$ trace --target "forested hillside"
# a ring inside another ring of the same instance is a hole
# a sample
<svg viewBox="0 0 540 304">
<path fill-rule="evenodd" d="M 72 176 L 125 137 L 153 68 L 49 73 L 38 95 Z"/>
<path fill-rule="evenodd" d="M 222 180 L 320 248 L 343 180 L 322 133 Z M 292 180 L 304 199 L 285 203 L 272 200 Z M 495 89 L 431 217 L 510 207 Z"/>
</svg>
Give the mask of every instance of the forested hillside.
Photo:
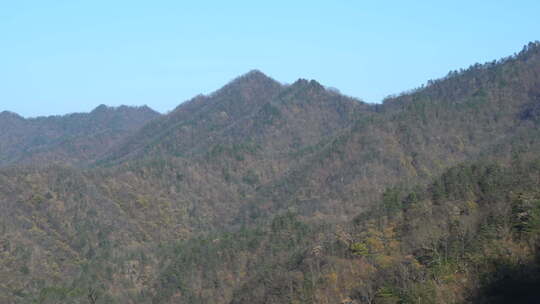
<svg viewBox="0 0 540 304">
<path fill-rule="evenodd" d="M 125 137 L 160 115 L 146 106 L 140 107 L 131 107 L 123 106 L 116 108 L 101 105 L 89 113 L 79 113 L 62 116 L 41 117 L 26 119 L 14 113 L 3 111 L 0 115 L 0 167 L 15 164 L 37 164 L 58 162 L 76 165 L 88 164 L 96 160 Z"/>
<path fill-rule="evenodd" d="M 3 303 L 534 303 L 539 280 L 540 182 L 540 45 L 537 41 L 511 57 L 454 72 L 409 92 L 387 98 L 382 104 L 368 104 L 327 88 L 313 80 L 299 80 L 287 86 L 257 71 L 246 73 L 210 95 L 200 95 L 162 116 L 146 107 L 138 108 L 101 106 L 87 114 L 28 119 L 9 112 L 0 113 L 0 297 Z"/>
</svg>

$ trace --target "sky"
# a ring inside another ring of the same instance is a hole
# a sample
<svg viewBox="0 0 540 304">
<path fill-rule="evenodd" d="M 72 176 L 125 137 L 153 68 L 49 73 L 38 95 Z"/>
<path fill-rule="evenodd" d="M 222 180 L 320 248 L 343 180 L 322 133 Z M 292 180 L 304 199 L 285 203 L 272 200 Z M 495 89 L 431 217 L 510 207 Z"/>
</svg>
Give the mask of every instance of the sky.
<svg viewBox="0 0 540 304">
<path fill-rule="evenodd" d="M 241 74 L 256 69 L 283 83 L 291 83 L 299 78 L 314 79 L 326 86 L 338 88 L 342 93 L 370 102 L 379 102 L 386 96 L 415 88 L 431 79 L 443 77 L 450 71 L 515 54 L 530 41 L 540 40 L 540 0 L 416 1 L 364 1 L 360 0 L 308 1 L 196 1 L 80 0 L 16 1 L 0 0 L 0 112 L 6 110 L 28 117 L 90 111 L 98 105 L 147 105 L 164 114 L 195 95 L 211 93 Z"/>
</svg>

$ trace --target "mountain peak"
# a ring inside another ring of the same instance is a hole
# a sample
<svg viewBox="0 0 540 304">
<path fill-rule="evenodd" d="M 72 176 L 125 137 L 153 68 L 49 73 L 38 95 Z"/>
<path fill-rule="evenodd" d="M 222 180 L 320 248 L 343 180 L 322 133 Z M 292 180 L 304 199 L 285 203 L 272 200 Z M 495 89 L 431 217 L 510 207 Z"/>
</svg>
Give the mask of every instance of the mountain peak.
<svg viewBox="0 0 540 304">
<path fill-rule="evenodd" d="M 261 71 L 257 69 L 253 69 L 244 74 L 244 76 L 256 77 L 271 78 L 269 77 Z"/>
<path fill-rule="evenodd" d="M 90 112 L 93 113 L 99 113 L 107 111 L 109 109 L 111 109 L 109 107 L 104 104 L 100 104 L 100 105 L 95 108 L 95 109 Z"/>
<path fill-rule="evenodd" d="M 266 75 L 258 70 L 252 70 L 247 73 L 240 76 L 234 79 L 218 90 L 205 97 L 210 98 L 214 98 L 216 97 L 221 98 L 225 96 L 230 96 L 236 95 L 236 98 L 246 99 L 251 100 L 255 98 L 260 100 L 262 96 L 269 96 L 277 94 L 283 86 L 282 84 Z"/>
<path fill-rule="evenodd" d="M 243 86 L 264 85 L 281 85 L 279 82 L 273 79 L 262 72 L 260 70 L 254 69 L 234 79 L 224 87 L 237 86 Z"/>
<path fill-rule="evenodd" d="M 302 78 L 300 78 L 292 84 L 289 88 L 293 91 L 297 92 L 301 91 L 305 92 L 318 93 L 327 91 L 325 87 L 315 80 L 309 80 Z"/>
</svg>

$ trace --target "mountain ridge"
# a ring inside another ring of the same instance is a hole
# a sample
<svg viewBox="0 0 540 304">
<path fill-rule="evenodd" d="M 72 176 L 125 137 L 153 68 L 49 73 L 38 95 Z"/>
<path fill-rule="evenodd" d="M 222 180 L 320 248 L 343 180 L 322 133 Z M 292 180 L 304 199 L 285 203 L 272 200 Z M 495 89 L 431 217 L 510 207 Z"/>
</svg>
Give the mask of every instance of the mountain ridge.
<svg viewBox="0 0 540 304">
<path fill-rule="evenodd" d="M 64 161 L 70 163 L 83 165 L 88 164 L 104 150 L 109 148 L 122 137 L 137 129 L 147 122 L 161 115 L 146 106 L 138 107 L 121 106 L 117 107 L 107 107 L 103 105 L 97 107 L 89 113 L 74 113 L 63 115 L 24 118 L 16 114 L 10 114 L 4 111 L 0 117 L 0 126 L 4 132 L 0 136 L 0 165 L 29 164 L 36 164 L 46 160 Z"/>
<path fill-rule="evenodd" d="M 374 106 L 337 93 L 313 80 L 302 79 L 285 86 L 257 71 L 246 73 L 212 94 L 197 96 L 165 115 L 141 115 L 140 123 L 130 124 L 125 115 L 119 127 L 113 123 L 115 115 L 103 115 L 100 126 L 70 125 L 73 130 L 85 130 L 89 146 L 106 138 L 94 155 L 75 149 L 79 144 L 36 143 L 48 149 L 39 164 L 13 165 L 0 170 L 0 302 L 84 303 L 90 296 L 99 295 L 98 303 L 326 303 L 415 303 L 468 303 L 475 299 L 499 297 L 485 290 L 502 282 L 497 277 L 524 278 L 534 283 L 536 276 L 521 269 L 516 260 L 536 270 L 540 229 L 539 178 L 540 130 L 537 118 L 540 87 L 540 43 L 533 43 L 516 55 L 494 63 L 478 65 Z M 0 145 L 18 138 L 1 133 Z M 105 105 L 95 108 L 94 117 L 109 111 Z M 66 123 L 68 117 L 41 121 Z M 129 131 L 117 135 L 123 127 Z"/>
</svg>

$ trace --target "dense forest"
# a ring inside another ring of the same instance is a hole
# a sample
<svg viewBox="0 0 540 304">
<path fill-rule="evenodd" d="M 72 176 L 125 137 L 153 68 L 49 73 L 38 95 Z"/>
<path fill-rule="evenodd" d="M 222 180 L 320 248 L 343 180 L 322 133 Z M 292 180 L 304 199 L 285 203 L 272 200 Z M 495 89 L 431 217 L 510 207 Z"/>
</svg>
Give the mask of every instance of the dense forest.
<svg viewBox="0 0 540 304">
<path fill-rule="evenodd" d="M 286 86 L 255 70 L 239 77 L 212 94 L 196 96 L 163 116 L 147 107 L 99 107 L 90 113 L 26 119 L 10 112 L 0 112 L 0 303 L 7 303 L 403 303 L 537 303 L 540 280 L 540 42 L 531 43 L 510 57 L 460 70 L 411 91 L 386 98 L 382 104 L 369 104 L 304 78 Z"/>
</svg>

